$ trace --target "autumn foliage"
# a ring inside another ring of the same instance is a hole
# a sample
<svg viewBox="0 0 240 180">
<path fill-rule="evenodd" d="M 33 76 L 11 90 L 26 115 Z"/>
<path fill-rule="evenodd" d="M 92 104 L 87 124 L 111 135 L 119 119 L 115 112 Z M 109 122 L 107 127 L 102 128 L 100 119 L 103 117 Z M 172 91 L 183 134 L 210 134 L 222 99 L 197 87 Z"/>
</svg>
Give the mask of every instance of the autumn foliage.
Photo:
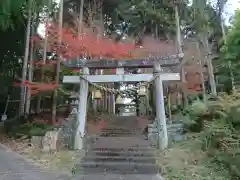
<svg viewBox="0 0 240 180">
<path fill-rule="evenodd" d="M 54 24 L 48 27 L 48 51 L 52 52 L 56 52 L 61 59 L 65 61 L 68 60 L 75 60 L 79 57 L 87 57 L 92 60 L 93 59 L 102 59 L 100 58 L 109 59 L 115 59 L 132 58 L 131 52 L 136 49 L 135 43 L 117 43 L 113 40 L 108 38 L 98 37 L 98 35 L 91 32 L 84 28 L 86 30 L 78 36 L 74 29 L 68 28 L 62 28 L 60 35 L 59 32 L 58 26 Z M 43 47 L 43 42 L 40 38 L 34 37 L 35 42 L 39 43 L 40 46 Z M 61 43 L 59 41 L 59 36 L 63 37 Z"/>
<path fill-rule="evenodd" d="M 92 32 L 85 28 L 85 30 L 82 34 L 78 35 L 76 33 L 73 29 L 69 28 L 62 28 L 60 32 L 57 24 L 53 24 L 47 28 L 48 39 L 47 52 L 53 52 L 57 54 L 58 61 L 75 60 L 79 57 L 86 57 L 91 60 L 104 58 L 105 59 L 114 59 L 131 58 L 131 51 L 135 50 L 136 46 L 132 43 L 117 43 L 110 39 L 98 37 L 98 35 Z M 39 92 L 48 91 L 58 88 L 58 85 L 53 83 L 33 83 L 27 81 L 19 83 L 16 83 L 15 86 L 26 86 L 31 90 L 31 94 L 34 95 L 38 94 Z M 48 58 L 44 64 L 42 60 L 35 61 L 36 68 L 37 67 L 52 65 L 56 64 L 58 62 L 55 60 L 48 60 Z M 37 36 L 33 37 L 34 44 L 43 49 L 44 40 Z M 59 36 L 61 36 L 61 42 L 59 42 Z"/>
<path fill-rule="evenodd" d="M 43 60 L 38 60 L 34 62 L 37 67 L 50 66 L 54 65 L 59 61 L 61 62 L 75 60 L 80 57 L 85 57 L 90 60 L 109 59 L 121 60 L 122 59 L 133 59 L 147 57 L 150 55 L 157 56 L 163 56 L 171 54 L 175 54 L 176 47 L 175 49 L 174 43 L 170 42 L 157 41 L 152 37 L 146 37 L 142 39 L 142 46 L 138 48 L 135 44 L 134 39 L 127 42 L 117 42 L 109 37 L 100 37 L 98 33 L 89 28 L 83 27 L 83 31 L 79 36 L 75 29 L 71 27 L 63 28 L 59 31 L 58 24 L 51 24 L 50 26 L 46 27 L 48 36 L 47 51 L 56 53 L 58 60 L 51 60 L 47 59 L 43 64 Z M 58 85 L 51 83 L 46 84 L 42 83 L 36 83 L 22 82 L 19 86 L 26 86 L 31 89 L 33 95 L 35 95 L 39 92 L 46 91 L 50 91 L 58 87 Z M 34 36 L 33 39 L 34 45 L 41 49 L 45 48 L 44 47 L 44 39 L 38 36 Z M 59 36 L 61 36 L 61 42 L 59 42 Z"/>
<path fill-rule="evenodd" d="M 169 41 L 163 41 L 157 40 L 149 36 L 142 38 L 142 42 L 141 46 L 136 47 L 134 40 L 128 38 L 128 42 L 116 42 L 110 38 L 101 37 L 95 32 L 89 29 L 90 28 L 83 27 L 83 32 L 78 36 L 76 29 L 68 27 L 62 28 L 60 32 L 57 24 L 51 24 L 51 26 L 47 27 L 48 40 L 47 47 L 47 52 L 53 52 L 57 54 L 58 61 L 62 62 L 65 61 L 71 61 L 75 60 L 79 57 L 86 57 L 90 60 L 109 59 L 121 60 L 122 59 L 134 59 L 146 57 L 151 56 L 164 56 L 172 54 L 176 54 L 176 47 L 173 42 Z M 54 83 L 50 83 L 46 84 L 42 82 L 40 83 L 32 83 L 25 81 L 27 82 L 18 83 L 14 85 L 21 86 L 26 86 L 31 89 L 32 95 L 36 95 L 40 92 L 47 91 L 51 91 L 54 89 L 58 88 L 58 85 Z M 44 64 L 42 60 L 38 60 L 34 62 L 36 67 L 54 66 L 58 62 L 55 60 L 50 60 L 48 58 Z M 38 48 L 43 49 L 44 47 L 44 39 L 38 36 L 34 36 L 32 39 L 34 43 Z M 198 82 L 197 87 L 190 87 L 193 83 L 187 85 L 189 89 L 194 89 L 198 91 L 201 89 Z M 73 72 L 79 72 L 79 69 L 74 69 Z M 61 36 L 61 42 L 59 42 L 59 36 Z M 192 78 L 192 75 L 189 77 Z"/>
<path fill-rule="evenodd" d="M 47 83 L 34 83 L 27 81 L 23 81 L 25 82 L 16 83 L 13 85 L 17 87 L 20 86 L 24 86 L 28 88 L 29 90 L 30 88 L 31 94 L 32 96 L 36 95 L 40 92 L 44 92 L 53 90 L 54 89 L 60 87 L 57 84 L 53 83 L 45 84 Z"/>
</svg>

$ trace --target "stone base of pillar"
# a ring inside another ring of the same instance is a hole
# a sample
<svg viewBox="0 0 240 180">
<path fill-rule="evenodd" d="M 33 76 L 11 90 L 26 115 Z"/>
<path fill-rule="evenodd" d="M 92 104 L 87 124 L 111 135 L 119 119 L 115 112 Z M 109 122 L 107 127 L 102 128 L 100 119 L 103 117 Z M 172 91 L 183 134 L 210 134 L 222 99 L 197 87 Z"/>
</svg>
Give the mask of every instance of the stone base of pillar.
<svg viewBox="0 0 240 180">
<path fill-rule="evenodd" d="M 146 102 L 146 96 L 139 96 L 139 115 L 142 116 L 146 116 L 147 115 Z"/>
<path fill-rule="evenodd" d="M 79 132 L 77 133 L 76 134 L 74 138 L 74 148 L 73 146 L 74 150 L 80 150 L 84 148 L 84 141 Z"/>
</svg>

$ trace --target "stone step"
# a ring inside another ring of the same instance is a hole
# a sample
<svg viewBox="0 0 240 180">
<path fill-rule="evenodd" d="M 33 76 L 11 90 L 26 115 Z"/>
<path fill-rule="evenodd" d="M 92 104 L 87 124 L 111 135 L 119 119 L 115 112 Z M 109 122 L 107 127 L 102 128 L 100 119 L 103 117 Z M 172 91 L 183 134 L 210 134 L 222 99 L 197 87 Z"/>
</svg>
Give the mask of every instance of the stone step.
<svg viewBox="0 0 240 180">
<path fill-rule="evenodd" d="M 122 131 L 129 130 L 134 130 L 135 129 L 136 131 L 137 128 L 121 127 L 108 127 L 104 129 L 107 130 L 124 130 Z"/>
<path fill-rule="evenodd" d="M 114 133 L 115 134 L 135 134 L 138 132 L 136 131 L 124 131 L 126 132 L 122 131 L 102 131 L 101 134 L 106 134 L 106 133 L 110 134 Z"/>
<path fill-rule="evenodd" d="M 168 133 L 184 133 L 185 131 L 185 129 L 179 128 L 173 129 L 175 128 L 171 129 L 167 129 L 168 131 Z M 158 131 L 158 129 L 156 128 L 152 128 L 154 129 L 151 129 L 147 132 L 150 133 L 157 133 Z"/>
<path fill-rule="evenodd" d="M 94 138 L 95 142 L 99 142 L 109 145 L 109 142 L 111 142 L 110 145 L 113 141 L 113 143 L 119 142 L 123 142 L 121 143 L 122 146 L 122 143 L 126 144 L 127 141 L 127 144 L 131 144 L 127 147 L 140 147 L 139 145 L 146 147 L 150 147 L 147 145 L 149 145 L 148 141 L 145 140 L 145 136 L 141 134 L 131 135 L 133 136 L 121 137 L 102 137 L 100 133 L 99 135 L 95 135 Z M 105 145 L 104 147 L 106 147 Z M 115 149 L 115 146 L 114 147 Z"/>
<path fill-rule="evenodd" d="M 101 134 L 106 134 L 107 133 L 112 134 L 110 133 L 121 134 L 134 134 L 138 131 L 102 131 Z"/>
<path fill-rule="evenodd" d="M 103 129 L 102 132 L 138 132 L 135 130 L 120 130 L 110 129 L 112 130 L 107 129 Z"/>
<path fill-rule="evenodd" d="M 142 152 L 144 151 L 137 152 L 131 151 L 133 152 L 120 152 L 104 151 L 88 151 L 86 154 L 86 156 L 94 155 L 99 156 L 115 157 L 117 156 L 124 157 L 149 157 L 149 158 L 153 157 L 153 153 L 150 151 Z"/>
<path fill-rule="evenodd" d="M 121 131 L 130 130 L 136 130 L 139 128 L 129 127 L 107 127 L 103 129 L 106 130 L 117 130 Z"/>
<path fill-rule="evenodd" d="M 153 151 L 158 147 L 155 145 L 148 144 L 147 146 L 145 145 L 141 145 L 133 146 L 133 148 L 147 149 L 148 150 Z"/>
<path fill-rule="evenodd" d="M 135 133 L 140 131 L 124 131 L 112 130 L 110 131 L 106 130 L 108 131 L 102 130 L 101 133 Z"/>
<path fill-rule="evenodd" d="M 178 133 L 180 134 L 184 133 L 184 129 L 171 129 L 167 131 L 169 132 L 167 133 Z M 158 134 L 158 130 L 156 129 L 152 129 L 152 130 L 147 133 L 149 134 Z"/>
<path fill-rule="evenodd" d="M 167 128 L 169 129 L 174 128 L 184 128 L 184 124 L 180 123 L 176 123 L 172 124 L 167 124 Z M 156 124 L 148 124 L 148 127 L 151 128 L 156 128 Z"/>
<path fill-rule="evenodd" d="M 71 179 L 72 180 L 163 180 L 163 179 L 160 175 L 150 174 L 119 174 L 107 173 L 109 174 L 103 173 L 96 173 L 94 174 L 82 174 L 84 175 L 77 174 L 72 176 Z"/>
<path fill-rule="evenodd" d="M 104 137 L 128 137 L 134 135 L 132 134 L 102 134 L 99 136 Z"/>
<path fill-rule="evenodd" d="M 111 131 L 125 132 L 134 132 L 137 130 L 133 129 L 103 129 L 103 131 L 108 131 L 113 132 Z"/>
<path fill-rule="evenodd" d="M 112 134 L 113 137 L 118 135 L 119 136 L 124 136 L 122 137 L 127 136 L 132 137 L 138 135 L 135 133 L 102 133 L 98 136 L 102 137 L 103 136 L 111 136 Z"/>
<path fill-rule="evenodd" d="M 153 157 L 142 157 L 126 156 L 88 156 L 84 158 L 84 161 L 88 161 L 103 162 L 117 162 L 115 163 L 122 162 L 126 162 L 143 163 L 154 164 L 156 163 L 156 159 Z"/>
<path fill-rule="evenodd" d="M 159 168 L 155 165 L 157 164 L 148 164 L 144 163 L 144 164 L 139 163 L 119 162 L 118 163 L 114 162 L 107 162 L 109 163 L 103 162 L 97 162 L 93 161 L 91 162 L 84 162 L 80 164 L 75 165 L 75 171 L 80 172 L 86 174 L 112 173 L 117 174 L 156 174 L 159 170 Z"/>
<path fill-rule="evenodd" d="M 143 148 L 137 147 L 121 148 L 102 148 L 94 147 L 93 146 L 92 151 L 101 151 L 116 152 L 144 152 L 149 151 L 149 152 L 153 151 L 153 148 L 149 147 L 141 147 Z"/>
</svg>

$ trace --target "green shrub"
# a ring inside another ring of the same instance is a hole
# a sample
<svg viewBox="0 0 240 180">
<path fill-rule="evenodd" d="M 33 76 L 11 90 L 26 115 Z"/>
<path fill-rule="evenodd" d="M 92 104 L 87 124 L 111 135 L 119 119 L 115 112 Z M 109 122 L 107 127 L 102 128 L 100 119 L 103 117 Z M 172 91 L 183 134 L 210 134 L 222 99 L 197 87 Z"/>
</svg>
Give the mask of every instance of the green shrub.
<svg viewBox="0 0 240 180">
<path fill-rule="evenodd" d="M 185 118 L 183 121 L 188 128 L 189 131 L 201 132 L 203 141 L 203 149 L 207 151 L 212 158 L 218 163 L 222 165 L 223 164 L 228 168 L 232 176 L 231 179 L 240 179 L 240 93 L 236 93 L 231 95 L 222 94 L 217 97 L 209 99 L 206 103 L 202 102 L 199 100 L 193 102 L 187 109 L 185 113 Z"/>
<path fill-rule="evenodd" d="M 32 121 L 27 118 L 21 117 L 20 119 L 17 117 L 4 121 L 4 128 L 7 134 L 12 137 L 17 138 L 19 138 L 23 136 L 31 137 L 32 136 L 44 136 L 46 132 L 51 130 L 54 128 L 53 126 L 41 123 L 31 122 Z"/>
<path fill-rule="evenodd" d="M 183 123 L 186 125 L 188 130 L 195 132 L 199 132 L 203 129 L 205 118 L 208 114 L 208 109 L 206 104 L 199 100 L 195 101 L 188 107 L 184 113 L 185 113 L 185 118 L 183 119 Z"/>
</svg>

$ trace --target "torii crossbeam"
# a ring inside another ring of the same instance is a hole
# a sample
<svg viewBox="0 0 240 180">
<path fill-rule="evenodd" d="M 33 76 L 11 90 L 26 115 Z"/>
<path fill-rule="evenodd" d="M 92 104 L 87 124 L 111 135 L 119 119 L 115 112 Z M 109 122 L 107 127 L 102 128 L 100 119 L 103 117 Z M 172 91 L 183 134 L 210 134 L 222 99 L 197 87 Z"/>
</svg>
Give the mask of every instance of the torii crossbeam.
<svg viewBox="0 0 240 180">
<path fill-rule="evenodd" d="M 105 59 L 99 60 L 87 60 L 85 59 L 65 61 L 64 64 L 66 67 L 71 68 L 76 68 L 87 67 L 93 69 L 109 69 L 121 67 L 124 68 L 151 68 L 153 67 L 155 62 L 158 62 L 161 66 L 162 67 L 169 67 L 178 65 L 183 57 L 183 54 L 179 54 L 177 55 L 171 55 L 162 57 L 156 56 L 158 57 L 151 57 L 143 59 L 122 60 L 103 60 Z"/>
<path fill-rule="evenodd" d="M 113 82 L 111 83 L 120 82 L 134 82 L 149 81 L 153 78 L 153 74 L 118 74 L 114 75 L 83 75 L 84 79 L 85 79 L 90 82 L 95 83 L 102 83 Z M 179 73 L 164 73 L 166 74 L 161 74 L 161 80 L 164 81 L 180 80 L 180 76 Z M 78 84 L 80 83 L 80 79 L 79 76 L 64 76 L 63 79 L 63 83 L 68 84 Z"/>
</svg>

